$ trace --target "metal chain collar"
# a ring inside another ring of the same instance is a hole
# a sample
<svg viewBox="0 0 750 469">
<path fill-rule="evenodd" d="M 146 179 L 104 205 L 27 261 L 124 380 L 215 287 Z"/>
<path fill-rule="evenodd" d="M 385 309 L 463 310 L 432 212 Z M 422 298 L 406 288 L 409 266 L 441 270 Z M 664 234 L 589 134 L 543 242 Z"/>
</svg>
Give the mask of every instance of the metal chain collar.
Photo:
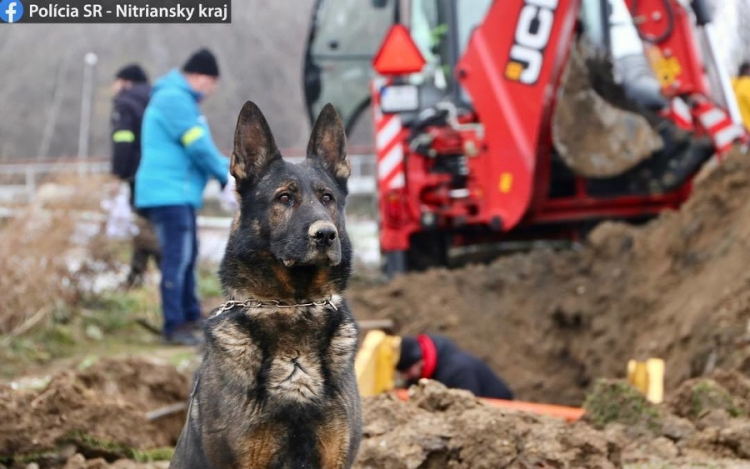
<svg viewBox="0 0 750 469">
<path fill-rule="evenodd" d="M 269 307 L 276 308 L 291 308 L 315 306 L 329 306 L 337 311 L 338 309 L 332 300 L 332 297 L 328 297 L 320 302 L 315 302 L 301 303 L 290 305 L 281 304 L 280 300 L 267 300 L 247 299 L 243 301 L 230 300 L 221 305 L 213 316 L 217 316 L 235 307 L 240 306 L 244 309 Z"/>
</svg>

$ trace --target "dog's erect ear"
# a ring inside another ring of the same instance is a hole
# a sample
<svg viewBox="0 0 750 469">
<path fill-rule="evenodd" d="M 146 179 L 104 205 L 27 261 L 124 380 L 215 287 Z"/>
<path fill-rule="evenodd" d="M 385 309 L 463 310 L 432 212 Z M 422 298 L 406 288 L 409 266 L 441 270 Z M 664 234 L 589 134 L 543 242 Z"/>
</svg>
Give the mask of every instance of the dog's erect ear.
<svg viewBox="0 0 750 469">
<path fill-rule="evenodd" d="M 231 160 L 230 171 L 236 180 L 240 189 L 247 182 L 253 182 L 268 164 L 276 159 L 281 157 L 269 127 L 261 111 L 255 103 L 247 101 L 239 114 L 235 133 L 234 148 Z"/>
<path fill-rule="evenodd" d="M 323 108 L 314 125 L 307 150 L 307 158 L 318 161 L 323 167 L 336 181 L 345 186 L 347 179 L 351 172 L 350 164 L 346 157 L 346 138 L 343 124 L 334 107 L 329 103 Z"/>
</svg>

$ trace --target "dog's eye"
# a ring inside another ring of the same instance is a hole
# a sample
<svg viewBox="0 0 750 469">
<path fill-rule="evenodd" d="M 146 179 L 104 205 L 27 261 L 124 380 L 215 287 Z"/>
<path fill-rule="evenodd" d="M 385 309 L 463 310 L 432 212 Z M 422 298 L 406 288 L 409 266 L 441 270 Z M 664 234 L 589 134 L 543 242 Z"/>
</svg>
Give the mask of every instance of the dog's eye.
<svg viewBox="0 0 750 469">
<path fill-rule="evenodd" d="M 292 200 L 290 195 L 285 193 L 284 194 L 279 195 L 277 200 L 281 203 L 284 204 L 289 204 L 291 201 Z"/>
<path fill-rule="evenodd" d="M 330 203 L 333 199 L 332 195 L 328 194 L 324 194 L 321 198 L 321 202 L 324 204 L 326 204 Z"/>
</svg>

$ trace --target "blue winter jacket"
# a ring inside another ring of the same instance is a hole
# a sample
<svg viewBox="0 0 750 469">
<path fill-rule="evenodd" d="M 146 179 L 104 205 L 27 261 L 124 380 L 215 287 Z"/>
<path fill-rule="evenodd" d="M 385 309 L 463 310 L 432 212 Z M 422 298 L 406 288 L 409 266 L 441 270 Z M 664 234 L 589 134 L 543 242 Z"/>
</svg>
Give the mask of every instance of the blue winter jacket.
<svg viewBox="0 0 750 469">
<path fill-rule="evenodd" d="M 223 187 L 227 182 L 229 171 L 229 159 L 222 155 L 215 146 L 205 119 L 201 114 L 199 107 L 200 94 L 192 90 L 180 72 L 175 69 L 155 83 L 150 101 L 143 118 L 142 129 L 142 156 L 135 180 L 136 208 L 188 204 L 199 209 L 203 203 L 203 191 L 210 177 L 217 178 Z"/>
</svg>

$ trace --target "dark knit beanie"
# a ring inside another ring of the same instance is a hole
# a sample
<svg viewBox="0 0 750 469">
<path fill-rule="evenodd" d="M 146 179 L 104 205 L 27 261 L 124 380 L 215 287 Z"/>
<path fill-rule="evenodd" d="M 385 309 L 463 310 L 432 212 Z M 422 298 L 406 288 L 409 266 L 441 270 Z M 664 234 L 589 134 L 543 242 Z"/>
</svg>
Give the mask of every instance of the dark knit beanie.
<svg viewBox="0 0 750 469">
<path fill-rule="evenodd" d="M 219 68 L 215 57 L 209 50 L 204 48 L 194 53 L 187 61 L 182 68 L 183 72 L 200 74 L 215 77 L 219 77 Z"/>
<path fill-rule="evenodd" d="M 131 64 L 122 68 L 116 73 L 115 78 L 130 81 L 136 83 L 143 83 L 148 82 L 148 78 L 144 70 L 137 64 Z"/>
<path fill-rule="evenodd" d="M 422 359 L 422 353 L 420 345 L 417 339 L 411 336 L 403 336 L 401 340 L 399 361 L 396 366 L 398 371 L 405 371 Z"/>
</svg>

